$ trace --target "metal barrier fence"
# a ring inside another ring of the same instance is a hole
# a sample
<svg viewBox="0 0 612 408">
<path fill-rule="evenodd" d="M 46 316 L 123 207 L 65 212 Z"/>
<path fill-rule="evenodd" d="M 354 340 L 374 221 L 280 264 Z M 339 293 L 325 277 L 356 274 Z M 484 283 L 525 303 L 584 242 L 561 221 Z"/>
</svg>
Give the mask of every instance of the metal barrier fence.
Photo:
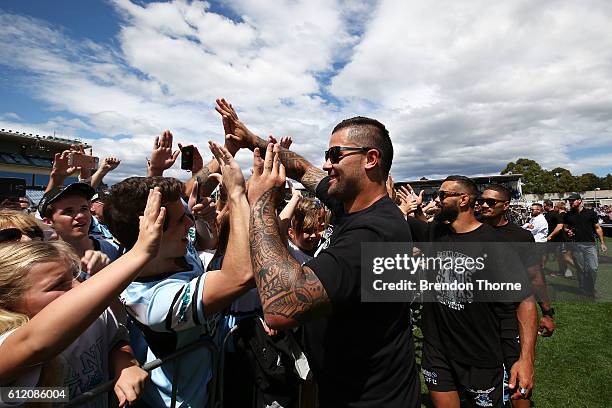
<svg viewBox="0 0 612 408">
<path fill-rule="evenodd" d="M 208 338 L 202 338 L 195 342 L 177 350 L 164 357 L 145 363 L 141 368 L 146 371 L 149 372 L 161 366 L 165 363 L 201 347 L 205 347 L 209 349 L 211 353 L 213 364 L 213 373 L 209 389 L 211 390 L 208 397 L 208 406 L 214 408 L 218 408 L 222 407 L 223 395 L 223 366 L 224 362 L 223 355 L 228 340 L 238 326 L 234 326 L 226 336 L 223 343 L 221 353 L 218 349 L 214 342 Z M 65 407 L 76 407 L 88 402 L 96 398 L 101 394 L 109 392 L 113 390 L 116 379 L 112 379 L 78 396 L 69 402 Z M 174 371 L 171 406 L 173 408 L 176 406 L 177 379 L 180 368 Z M 218 380 L 221 387 L 217 385 Z"/>
</svg>

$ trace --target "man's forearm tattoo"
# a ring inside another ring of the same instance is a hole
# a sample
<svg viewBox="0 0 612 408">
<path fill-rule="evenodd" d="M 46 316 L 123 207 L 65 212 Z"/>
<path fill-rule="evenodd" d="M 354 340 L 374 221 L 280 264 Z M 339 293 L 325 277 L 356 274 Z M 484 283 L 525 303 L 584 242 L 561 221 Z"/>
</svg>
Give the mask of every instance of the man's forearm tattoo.
<svg viewBox="0 0 612 408">
<path fill-rule="evenodd" d="M 275 210 L 274 197 L 278 195 L 274 188 L 265 192 L 256 202 L 252 209 L 250 235 L 250 239 L 253 271 L 264 311 L 268 315 L 273 315 L 294 319 L 301 322 L 312 314 L 328 307 L 329 303 L 325 290 L 312 270 L 306 267 L 302 268 L 298 262 L 290 255 L 287 248 L 280 235 Z"/>
<path fill-rule="evenodd" d="M 301 182 L 305 188 L 314 193 L 318 184 L 325 176 L 326 172 L 314 166 L 303 157 L 290 150 L 281 147 L 279 154 L 280 161 L 285 167 L 287 177 Z M 263 158 L 264 152 L 268 145 L 268 142 L 258 137 L 256 138 L 256 144 L 260 149 Z"/>
</svg>

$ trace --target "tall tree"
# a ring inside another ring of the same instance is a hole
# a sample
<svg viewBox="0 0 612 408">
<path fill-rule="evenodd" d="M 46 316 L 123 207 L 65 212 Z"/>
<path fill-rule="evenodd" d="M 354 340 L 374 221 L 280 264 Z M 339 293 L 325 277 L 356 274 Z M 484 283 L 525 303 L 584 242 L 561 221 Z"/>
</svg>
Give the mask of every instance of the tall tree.
<svg viewBox="0 0 612 408">
<path fill-rule="evenodd" d="M 585 173 L 577 178 L 577 186 L 579 191 L 584 191 L 593 190 L 600 186 L 601 182 L 600 178 L 596 175 L 592 173 Z"/>
</svg>

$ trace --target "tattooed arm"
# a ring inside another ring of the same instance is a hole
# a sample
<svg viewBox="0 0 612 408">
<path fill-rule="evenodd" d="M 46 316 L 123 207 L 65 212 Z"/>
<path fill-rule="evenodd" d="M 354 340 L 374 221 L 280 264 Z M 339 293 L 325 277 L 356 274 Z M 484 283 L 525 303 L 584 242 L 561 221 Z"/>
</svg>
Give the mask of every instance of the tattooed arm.
<svg viewBox="0 0 612 408">
<path fill-rule="evenodd" d="M 262 161 L 257 147 L 254 152 L 255 159 L 253 175 L 249 184 L 248 194 L 251 205 L 250 241 L 253 272 L 263 308 L 265 320 L 268 326 L 275 329 L 283 329 L 298 325 L 306 320 L 329 312 L 331 305 L 325 289 L 313 271 L 306 266 L 302 267 L 289 253 L 285 241 L 281 239 L 276 212 L 276 205 L 282 197 L 282 187 L 285 181 L 285 171 L 279 159 L 279 146 L 275 144 L 273 153 L 271 144 L 267 148 L 265 162 Z"/>
<path fill-rule="evenodd" d="M 308 191 L 314 193 L 319 182 L 326 176 L 326 172 L 314 166 L 303 157 L 287 149 L 280 147 L 278 154 L 281 162 L 285 168 L 286 174 L 289 178 L 300 181 Z M 228 133 L 232 135 L 232 140 L 241 147 L 252 149 L 259 148 L 261 152 L 265 151 L 268 145 L 268 141 L 259 137 L 248 129 L 239 119 L 237 114 L 232 105 L 223 99 L 218 99 L 216 110 L 223 116 L 224 126 L 228 126 Z"/>
</svg>

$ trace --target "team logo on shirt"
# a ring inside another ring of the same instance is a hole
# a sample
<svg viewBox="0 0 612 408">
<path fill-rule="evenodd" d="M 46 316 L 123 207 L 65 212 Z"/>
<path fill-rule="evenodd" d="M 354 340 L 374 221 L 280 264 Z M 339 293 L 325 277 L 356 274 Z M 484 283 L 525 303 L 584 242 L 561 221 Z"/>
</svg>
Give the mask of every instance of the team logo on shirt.
<svg viewBox="0 0 612 408">
<path fill-rule="evenodd" d="M 464 267 L 460 269 L 456 268 L 455 265 L 466 265 L 469 263 L 463 262 L 457 262 L 458 258 L 471 259 L 469 256 L 455 251 L 441 251 L 436 255 L 441 259 L 451 259 L 454 261 L 442 263 L 441 267 L 438 271 L 436 277 L 436 282 L 449 285 L 455 282 L 459 285 L 457 290 L 449 290 L 437 291 L 436 296 L 436 300 L 454 310 L 464 310 L 464 303 L 472 303 L 474 299 L 473 291 L 467 288 L 473 287 L 473 275 L 476 271 L 476 265 L 471 269 Z M 462 289 L 463 286 L 467 289 Z"/>
</svg>

